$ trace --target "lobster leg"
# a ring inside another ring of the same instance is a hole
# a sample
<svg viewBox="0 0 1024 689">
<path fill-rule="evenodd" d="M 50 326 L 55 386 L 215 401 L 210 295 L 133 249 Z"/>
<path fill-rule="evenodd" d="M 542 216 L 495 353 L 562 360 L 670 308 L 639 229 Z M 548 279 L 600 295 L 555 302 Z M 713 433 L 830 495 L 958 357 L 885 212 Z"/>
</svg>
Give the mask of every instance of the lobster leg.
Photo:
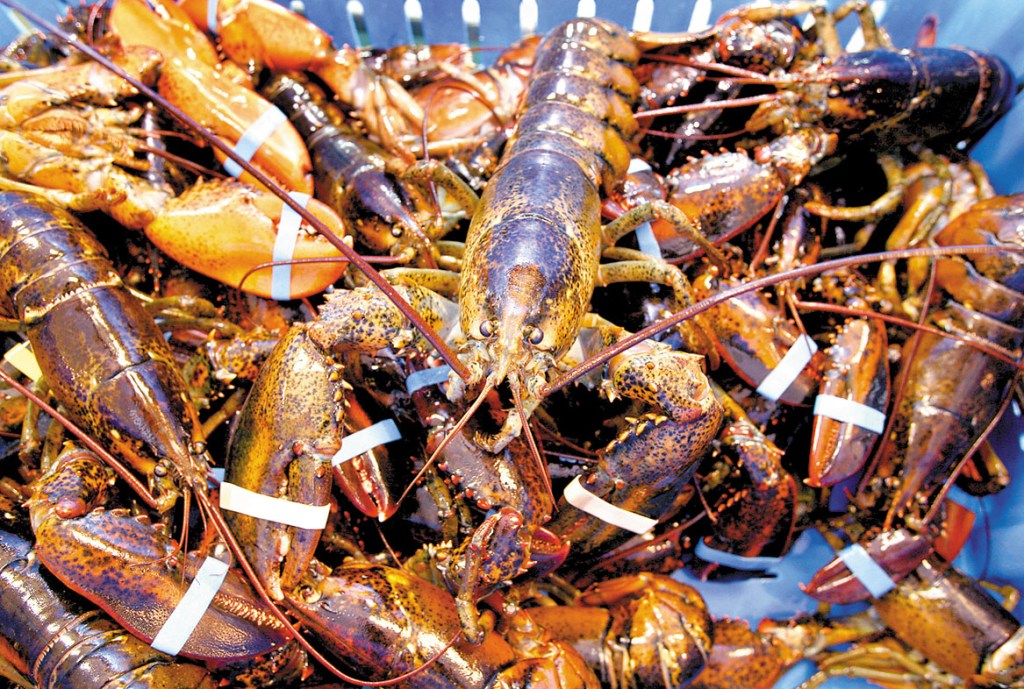
<svg viewBox="0 0 1024 689">
<path fill-rule="evenodd" d="M 698 592 L 693 588 L 662 575 L 644 574 L 605 581 L 581 593 L 579 606 L 545 606 L 529 609 L 535 620 L 555 637 L 573 644 L 592 667 L 597 669 L 608 686 L 660 687 L 678 689 L 687 686 L 705 668 L 711 648 L 712 621 L 706 605 Z"/>
</svg>

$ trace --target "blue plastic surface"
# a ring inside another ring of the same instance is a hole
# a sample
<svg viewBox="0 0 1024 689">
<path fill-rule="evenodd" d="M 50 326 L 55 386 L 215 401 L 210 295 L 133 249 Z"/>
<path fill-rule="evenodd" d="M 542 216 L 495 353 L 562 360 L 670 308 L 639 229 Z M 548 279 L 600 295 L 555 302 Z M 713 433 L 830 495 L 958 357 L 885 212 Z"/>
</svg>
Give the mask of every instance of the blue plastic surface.
<svg viewBox="0 0 1024 689">
<path fill-rule="evenodd" d="M 525 8 L 507 0 L 422 0 L 418 3 L 401 0 L 305 0 L 302 6 L 306 15 L 332 33 L 338 42 L 385 47 L 412 42 L 464 42 L 472 38 L 482 47 L 504 47 L 522 35 L 523 23 L 535 19 L 538 33 L 577 13 L 577 7 L 595 8 L 596 14 L 629 26 L 637 15 L 635 2 L 627 0 L 525 0 Z M 1003 493 L 981 500 L 962 495 L 956 498 L 978 515 L 975 529 L 956 565 L 968 574 L 1024 589 L 1024 559 L 1020 545 L 1024 540 L 1024 481 L 1018 480 L 1024 469 L 1024 427 L 1019 408 L 1013 406 L 991 437 L 1002 458 L 1012 460 L 1010 470 L 1018 479 Z M 896 45 L 911 46 L 926 15 L 938 17 L 937 44 L 967 46 L 1000 54 L 1018 74 L 1024 74 L 1024 9 L 1018 0 L 922 0 L 892 1 L 873 4 Z M 772 569 L 770 577 L 727 583 L 696 582 L 683 571 L 678 576 L 700 588 L 715 615 L 745 618 L 756 624 L 762 617 L 785 617 L 815 610 L 815 603 L 797 587 L 834 556 L 831 550 L 817 533 L 805 533 L 786 557 Z M 1024 107 L 1017 107 L 975 148 L 973 156 L 986 167 L 999 193 L 1024 192 Z M 702 28 L 736 3 L 722 0 L 637 0 L 647 8 L 651 30 L 678 31 Z M 0 7 L 0 39 L 4 44 L 29 28 L 16 14 Z M 776 685 L 784 689 L 796 686 L 814 670 L 809 664 L 800 664 Z M 50 18 L 63 13 L 65 5 L 57 0 L 35 0 L 30 6 Z M 824 685 L 832 689 L 874 686 L 860 680 L 832 679 Z M 469 31 L 462 19 L 466 3 L 479 11 L 480 24 Z M 853 36 L 857 23 L 851 19 L 840 24 L 840 36 L 845 43 Z M 422 16 L 418 22 L 408 20 L 405 7 L 418 5 Z M 488 61 L 490 53 L 481 51 L 481 61 Z M 350 12 L 361 5 L 362 12 Z M 836 610 L 840 614 L 856 609 Z"/>
</svg>

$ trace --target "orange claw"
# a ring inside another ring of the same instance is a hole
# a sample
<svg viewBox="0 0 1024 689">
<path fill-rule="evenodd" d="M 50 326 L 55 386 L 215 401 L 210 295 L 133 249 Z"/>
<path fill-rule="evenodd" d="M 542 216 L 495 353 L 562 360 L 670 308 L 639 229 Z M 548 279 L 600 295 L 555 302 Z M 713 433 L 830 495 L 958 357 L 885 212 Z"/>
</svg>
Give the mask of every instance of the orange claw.
<svg viewBox="0 0 1024 689">
<path fill-rule="evenodd" d="M 111 23 L 115 32 L 126 45 L 142 45 L 158 50 L 164 58 L 158 89 L 163 96 L 217 135 L 234 144 L 237 152 L 291 190 L 312 194 L 311 162 L 303 140 L 283 114 L 239 79 L 236 68 L 222 67 L 213 44 L 198 28 L 185 8 L 167 0 L 155 0 L 151 7 L 141 0 L 116 0 L 111 12 Z M 232 174 L 249 183 L 260 186 L 254 179 L 217 151 L 216 156 Z"/>
<path fill-rule="evenodd" d="M 264 66 L 274 71 L 302 71 L 315 69 L 317 63 L 327 59 L 334 50 L 330 36 L 309 20 L 269 0 L 220 0 L 217 7 L 218 25 L 216 32 L 220 36 L 222 48 L 231 59 L 244 65 Z M 205 1 L 198 4 L 206 5 Z"/>
<path fill-rule="evenodd" d="M 300 136 L 283 115 L 274 122 L 272 113 L 281 112 L 254 92 L 231 81 L 219 72 L 200 63 L 193 63 L 187 66 L 180 59 L 172 59 L 164 64 L 158 87 L 161 94 L 220 137 L 237 144 L 247 134 L 258 145 L 250 161 L 281 182 L 290 190 L 305 193 L 312 193 L 311 163 L 305 146 Z M 257 122 L 266 123 L 270 134 L 265 138 L 255 135 Z M 247 174 L 243 173 L 238 177 L 243 181 L 259 185 Z M 218 159 L 227 160 L 224 156 L 218 153 Z"/>
<path fill-rule="evenodd" d="M 285 205 L 278 197 L 232 180 L 218 180 L 199 183 L 171 201 L 145 229 L 148 238 L 170 257 L 205 275 L 263 297 L 282 298 L 274 290 L 274 271 L 268 267 L 245 277 L 254 267 L 274 260 L 274 251 Z M 340 278 L 347 266 L 347 261 L 327 262 L 291 267 L 286 289 L 288 298 L 297 298 L 320 293 Z M 286 258 L 338 258 L 341 253 L 323 237 L 311 231 L 307 223 L 301 223 L 293 251 Z M 326 205 L 310 198 L 305 207 L 339 236 L 345 234 L 340 218 Z"/>
<path fill-rule="evenodd" d="M 114 0 L 108 20 L 112 30 L 127 45 L 143 45 L 157 49 L 164 57 L 176 56 L 200 61 L 212 67 L 220 62 L 215 46 L 198 28 L 188 15 L 175 3 L 162 0 L 153 0 L 148 4 L 143 0 Z"/>
</svg>

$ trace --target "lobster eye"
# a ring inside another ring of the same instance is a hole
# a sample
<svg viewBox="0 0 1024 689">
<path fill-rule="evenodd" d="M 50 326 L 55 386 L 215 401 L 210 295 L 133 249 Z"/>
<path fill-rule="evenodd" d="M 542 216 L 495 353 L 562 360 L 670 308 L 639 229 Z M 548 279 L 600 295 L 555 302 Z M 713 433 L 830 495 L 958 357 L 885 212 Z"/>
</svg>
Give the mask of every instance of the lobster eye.
<svg viewBox="0 0 1024 689">
<path fill-rule="evenodd" d="M 488 338 L 492 336 L 494 332 L 494 324 L 492 320 L 485 320 L 480 324 L 479 329 L 481 336 Z"/>
<path fill-rule="evenodd" d="M 391 233 L 393 237 L 398 238 L 402 237 L 403 233 L 403 228 L 396 226 L 392 228 Z"/>
<path fill-rule="evenodd" d="M 531 326 L 524 329 L 524 339 L 534 346 L 538 345 L 544 340 L 544 333 L 539 327 Z"/>
</svg>

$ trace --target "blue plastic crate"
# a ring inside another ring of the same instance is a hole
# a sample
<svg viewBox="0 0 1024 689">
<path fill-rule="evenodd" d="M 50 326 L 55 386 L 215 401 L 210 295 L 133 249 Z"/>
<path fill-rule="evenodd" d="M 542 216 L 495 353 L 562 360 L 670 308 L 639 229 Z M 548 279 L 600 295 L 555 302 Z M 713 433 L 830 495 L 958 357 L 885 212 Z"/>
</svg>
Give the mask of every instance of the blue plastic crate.
<svg viewBox="0 0 1024 689">
<path fill-rule="evenodd" d="M 460 42 L 483 47 L 502 47 L 526 34 L 540 33 L 573 16 L 601 16 L 633 28 L 666 31 L 700 30 L 737 3 L 724 0 L 411 0 L 295 0 L 281 3 L 299 11 L 330 32 L 339 43 L 383 47 L 412 43 Z M 912 46 L 918 28 L 928 14 L 938 18 L 938 46 L 967 46 L 1000 54 L 1019 75 L 1024 73 L 1024 8 L 1015 0 L 877 0 L 871 6 L 897 45 Z M 799 611 L 812 611 L 816 605 L 797 587 L 833 555 L 820 538 L 806 533 L 776 570 L 774 578 L 737 583 L 694 583 L 702 590 L 714 615 L 746 618 L 755 623 L 764 616 L 784 617 Z M 1024 482 L 1018 477 L 1003 493 L 980 500 L 962 494 L 956 498 L 978 514 L 975 531 L 955 565 L 971 575 L 1024 590 L 1024 554 L 1019 544 L 1024 542 Z M 999 193 L 1024 192 L 1024 107 L 1018 105 L 975 147 L 973 156 L 985 166 Z M 1001 457 L 1012 459 L 1014 472 L 1024 472 L 1024 421 L 1015 402 L 991 437 Z M 0 7 L 0 39 L 4 44 L 32 27 L 12 11 Z M 53 18 L 79 0 L 34 0 L 32 10 Z M 814 669 L 803 663 L 776 684 L 778 688 L 793 687 Z M 849 19 L 839 25 L 841 39 L 856 45 L 857 21 Z M 825 686 L 833 689 L 875 686 L 861 680 L 832 679 Z M 480 60 L 486 63 L 490 54 L 482 50 Z M 840 1 L 830 0 L 829 6 L 838 6 Z"/>
</svg>

